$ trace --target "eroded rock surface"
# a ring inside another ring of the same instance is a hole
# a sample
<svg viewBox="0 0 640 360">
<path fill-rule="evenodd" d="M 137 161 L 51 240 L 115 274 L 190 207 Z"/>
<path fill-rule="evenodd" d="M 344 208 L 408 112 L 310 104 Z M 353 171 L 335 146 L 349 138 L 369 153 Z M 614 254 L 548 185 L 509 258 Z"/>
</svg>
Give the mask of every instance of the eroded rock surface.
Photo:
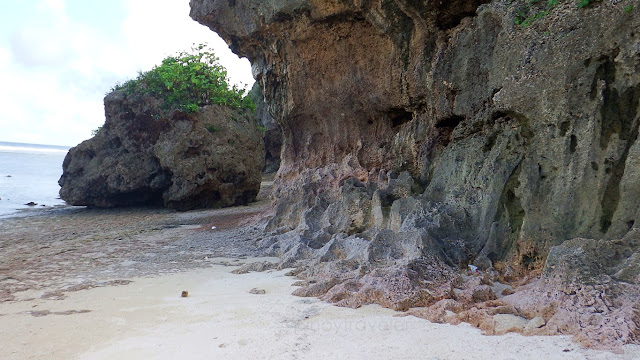
<svg viewBox="0 0 640 360">
<path fill-rule="evenodd" d="M 282 157 L 275 190 L 275 215 L 270 221 L 261 244 L 269 253 L 283 257 L 282 266 L 298 266 L 298 277 L 317 280 L 299 295 L 319 296 L 349 307 L 373 302 L 399 309 L 433 306 L 443 300 L 456 301 L 457 319 L 480 326 L 490 320 L 496 307 L 509 306 L 508 299 L 493 299 L 486 285 L 461 278 L 460 271 L 473 263 L 490 279 L 520 285 L 541 275 L 530 286 L 542 292 L 545 286 L 564 291 L 585 285 L 602 275 L 611 280 L 600 292 L 637 291 L 638 277 L 614 278 L 612 270 L 598 264 L 603 253 L 593 252 L 594 261 L 579 268 L 589 276 L 572 279 L 572 285 L 551 280 L 555 263 L 564 263 L 584 243 L 605 248 L 634 231 L 639 214 L 640 185 L 638 127 L 640 123 L 640 14 L 614 2 L 598 2 L 581 10 L 571 1 L 564 1 L 527 27 L 514 24 L 523 1 L 325 1 L 307 0 L 255 1 L 191 0 L 191 16 L 223 36 L 235 52 L 251 59 L 254 73 L 284 134 Z M 538 328 L 543 333 L 579 334 L 586 342 L 606 322 L 621 321 L 607 328 L 619 332 L 591 338 L 594 344 L 638 343 L 637 299 L 615 295 L 609 306 L 611 313 L 595 310 L 587 322 L 581 313 L 588 305 L 568 306 L 578 298 L 549 295 L 554 298 L 514 309 L 514 316 L 541 317 L 549 324 Z M 637 247 L 618 264 L 634 264 Z M 614 317 L 615 309 L 626 309 L 623 316 Z M 440 318 L 453 319 L 442 309 Z M 623 3 L 640 8 L 636 0 Z M 570 324 L 580 317 L 580 327 Z M 554 309 L 565 309 L 554 318 Z"/>
<path fill-rule="evenodd" d="M 61 198 L 70 204 L 104 207 L 157 204 L 181 210 L 210 207 L 219 207 L 246 204 L 254 200 L 260 188 L 261 174 L 264 158 L 261 134 L 255 119 L 244 111 L 216 105 L 203 107 L 197 113 L 187 114 L 176 112 L 168 115 L 160 109 L 161 102 L 147 95 L 140 97 L 127 96 L 121 91 L 114 91 L 105 98 L 106 122 L 96 136 L 71 149 L 64 160 L 62 177 L 59 182 Z"/>
</svg>

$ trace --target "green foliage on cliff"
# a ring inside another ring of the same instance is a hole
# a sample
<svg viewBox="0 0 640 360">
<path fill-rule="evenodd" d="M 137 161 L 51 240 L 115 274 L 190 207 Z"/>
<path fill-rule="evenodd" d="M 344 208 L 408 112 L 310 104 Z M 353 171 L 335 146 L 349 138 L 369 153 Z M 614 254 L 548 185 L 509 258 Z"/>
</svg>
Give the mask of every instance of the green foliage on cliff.
<svg viewBox="0 0 640 360">
<path fill-rule="evenodd" d="M 514 20 L 515 24 L 523 27 L 527 27 L 537 20 L 543 18 L 549 14 L 554 7 L 558 6 L 561 2 L 565 2 L 567 0 L 507 0 L 509 5 L 515 7 L 515 15 Z M 574 0 L 576 8 L 580 9 L 588 7 L 593 4 L 603 0 Z"/>
<path fill-rule="evenodd" d="M 220 131 L 214 124 L 206 124 L 205 127 L 210 133 L 214 133 Z"/>
<path fill-rule="evenodd" d="M 579 8 L 583 8 L 588 6 L 597 1 L 602 1 L 600 0 L 578 0 L 577 7 Z"/>
<path fill-rule="evenodd" d="M 211 104 L 226 105 L 235 108 L 242 108 L 255 110 L 255 106 L 249 97 L 244 96 L 245 90 L 230 84 L 226 69 L 218 63 L 218 59 L 213 52 L 208 49 L 206 45 L 199 45 L 190 52 L 181 52 L 174 56 L 170 56 L 163 60 L 161 64 L 146 72 L 140 72 L 137 78 L 128 81 L 123 84 L 114 86 L 114 90 L 124 90 L 128 95 L 141 94 L 149 94 L 164 101 L 164 105 L 167 110 L 179 109 L 185 112 L 197 112 L 199 107 Z"/>
</svg>

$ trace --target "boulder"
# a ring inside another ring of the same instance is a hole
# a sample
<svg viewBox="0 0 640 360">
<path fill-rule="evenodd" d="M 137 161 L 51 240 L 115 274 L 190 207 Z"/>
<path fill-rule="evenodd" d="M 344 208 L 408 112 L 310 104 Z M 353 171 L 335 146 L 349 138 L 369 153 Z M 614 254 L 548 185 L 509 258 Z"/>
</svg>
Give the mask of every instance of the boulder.
<svg viewBox="0 0 640 360">
<path fill-rule="evenodd" d="M 546 322 L 543 317 L 538 316 L 532 319 L 531 319 L 523 329 L 525 334 L 530 333 L 546 325 Z"/>
<path fill-rule="evenodd" d="M 168 113 L 161 109 L 162 102 L 148 95 L 138 96 L 128 96 L 122 91 L 114 91 L 105 97 L 106 123 L 94 137 L 69 150 L 63 164 L 63 174 L 60 179 L 60 197 L 71 205 L 84 205 L 94 207 L 109 207 L 139 205 L 162 205 L 180 210 L 210 207 L 219 207 L 246 204 L 254 200 L 259 190 L 264 156 L 261 134 L 255 119 L 249 112 L 220 105 L 211 105 L 200 108 L 198 112 L 188 114 L 178 111 Z"/>
<path fill-rule="evenodd" d="M 522 332 L 525 328 L 529 322 L 527 319 L 514 315 L 510 314 L 496 314 L 489 320 L 485 321 L 481 327 L 488 333 L 497 335 L 502 334 L 509 332 Z"/>
</svg>

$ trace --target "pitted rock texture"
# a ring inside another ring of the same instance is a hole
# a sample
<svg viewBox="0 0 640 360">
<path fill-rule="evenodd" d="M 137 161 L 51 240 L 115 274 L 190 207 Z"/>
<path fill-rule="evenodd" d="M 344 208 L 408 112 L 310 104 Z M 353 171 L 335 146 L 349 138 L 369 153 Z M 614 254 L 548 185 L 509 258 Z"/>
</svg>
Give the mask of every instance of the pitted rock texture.
<svg viewBox="0 0 640 360">
<path fill-rule="evenodd" d="M 502 299 L 517 307 L 529 317 L 546 315 L 546 325 L 532 331 L 531 334 L 544 335 L 559 333 L 576 334 L 576 340 L 586 345 L 597 344 L 617 345 L 640 342 L 640 229 L 633 229 L 623 239 L 613 240 L 572 239 L 559 246 L 552 248 L 541 276 L 533 282 L 522 287 L 517 292 Z M 552 313 L 544 309 L 553 309 Z"/>
<path fill-rule="evenodd" d="M 351 307 L 372 301 L 396 308 L 430 305 L 457 296 L 450 285 L 469 263 L 515 286 L 542 274 L 549 253 L 568 240 L 613 243 L 638 227 L 640 188 L 638 128 L 640 120 L 640 11 L 624 12 L 625 5 L 640 8 L 640 1 L 600 2 L 579 10 L 573 1 L 564 1 L 526 28 L 515 24 L 519 1 L 328 1 L 306 0 L 253 1 L 191 0 L 191 16 L 220 34 L 238 54 L 249 58 L 270 109 L 284 132 L 282 156 L 275 189 L 275 215 L 268 223 L 262 247 L 283 259 L 283 266 L 299 266 L 298 277 L 319 280 L 308 292 Z M 558 333 L 589 334 L 599 326 L 594 320 L 581 327 L 557 326 Z M 631 321 L 621 338 L 637 343 L 638 315 L 622 317 Z M 469 321 L 479 326 L 488 321 L 472 307 L 467 311 Z M 602 267 L 588 267 L 591 277 L 599 277 Z M 610 334 L 596 342 L 613 344 Z"/>
<path fill-rule="evenodd" d="M 264 157 L 261 134 L 255 119 L 244 111 L 216 105 L 203 107 L 197 113 L 187 114 L 180 112 L 167 113 L 161 110 L 161 102 L 148 95 L 139 97 L 126 95 L 121 91 L 113 91 L 105 99 L 106 122 L 96 136 L 71 149 L 64 160 L 62 177 L 59 182 L 61 198 L 71 205 L 85 205 L 93 207 L 109 207 L 139 205 L 162 205 L 180 210 L 211 207 L 219 207 L 246 204 L 254 200 L 259 190 Z"/>
</svg>

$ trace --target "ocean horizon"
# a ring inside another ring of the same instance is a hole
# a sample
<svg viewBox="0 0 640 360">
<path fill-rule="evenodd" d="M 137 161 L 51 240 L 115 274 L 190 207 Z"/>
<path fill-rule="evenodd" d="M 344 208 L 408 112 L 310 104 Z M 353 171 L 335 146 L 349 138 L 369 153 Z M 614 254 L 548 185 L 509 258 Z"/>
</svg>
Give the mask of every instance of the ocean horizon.
<svg viewBox="0 0 640 360">
<path fill-rule="evenodd" d="M 16 142 L 0 141 L 0 151 L 43 151 L 47 152 L 56 151 L 63 151 L 66 153 L 72 146 L 55 145 L 45 144 L 24 143 L 20 142 Z"/>
<path fill-rule="evenodd" d="M 64 158 L 71 147 L 67 146 L 38 144 L 0 141 L 0 218 L 16 215 L 23 209 L 46 208 L 56 206 L 65 205 L 64 201 L 60 199 L 58 193 L 60 188 L 57 182 L 62 174 L 62 165 Z M 35 206 L 29 206 L 28 203 L 35 203 Z"/>
</svg>

